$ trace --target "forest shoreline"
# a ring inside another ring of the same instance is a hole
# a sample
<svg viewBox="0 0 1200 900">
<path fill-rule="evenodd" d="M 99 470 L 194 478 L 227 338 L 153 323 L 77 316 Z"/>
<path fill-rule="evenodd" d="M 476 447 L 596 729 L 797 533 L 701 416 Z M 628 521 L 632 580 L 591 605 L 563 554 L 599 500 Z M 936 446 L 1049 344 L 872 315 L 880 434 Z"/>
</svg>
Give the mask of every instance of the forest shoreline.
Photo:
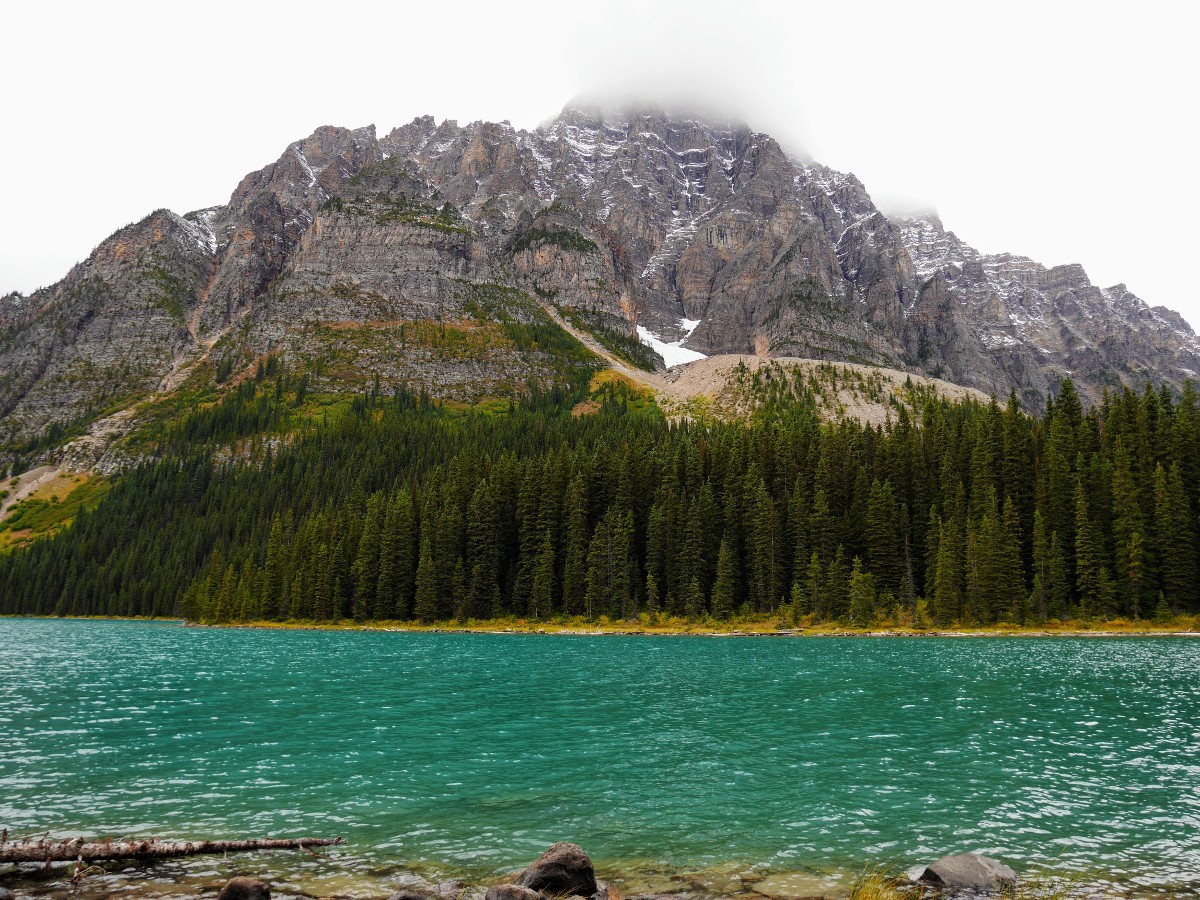
<svg viewBox="0 0 1200 900">
<path fill-rule="evenodd" d="M 342 631 L 396 633 L 523 634 L 574 636 L 613 636 L 745 638 L 846 637 L 873 638 L 901 637 L 910 638 L 936 638 L 1073 637 L 1096 638 L 1134 637 L 1200 637 L 1200 617 L 1181 617 L 1169 625 L 1116 621 L 1088 627 L 1068 623 L 1050 626 L 998 626 L 929 628 L 899 627 L 860 628 L 830 625 L 782 628 L 770 623 L 740 623 L 726 627 L 714 627 L 712 623 L 669 623 L 642 626 L 627 622 L 591 624 L 491 620 L 462 624 L 451 622 L 425 624 L 387 621 L 371 622 L 337 621 L 333 622 L 275 621 L 208 623 L 191 622 L 179 617 L 57 616 L 2 615 L 0 618 L 46 620 L 156 622 L 176 622 L 188 628 L 244 629 L 290 631 Z"/>
</svg>

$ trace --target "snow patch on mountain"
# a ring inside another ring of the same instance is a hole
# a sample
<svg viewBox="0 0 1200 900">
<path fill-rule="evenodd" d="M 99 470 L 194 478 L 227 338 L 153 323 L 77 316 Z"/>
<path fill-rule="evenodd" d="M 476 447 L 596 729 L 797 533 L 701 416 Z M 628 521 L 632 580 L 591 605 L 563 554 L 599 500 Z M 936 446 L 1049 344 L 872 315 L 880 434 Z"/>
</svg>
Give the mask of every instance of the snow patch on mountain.
<svg viewBox="0 0 1200 900">
<path fill-rule="evenodd" d="M 663 341 L 644 326 L 637 326 L 637 332 L 640 340 L 659 354 L 668 368 L 706 358 L 707 355 L 682 346 L 701 321 L 683 318 L 679 320 L 680 327 L 687 333 L 680 340 L 668 343 Z"/>
</svg>

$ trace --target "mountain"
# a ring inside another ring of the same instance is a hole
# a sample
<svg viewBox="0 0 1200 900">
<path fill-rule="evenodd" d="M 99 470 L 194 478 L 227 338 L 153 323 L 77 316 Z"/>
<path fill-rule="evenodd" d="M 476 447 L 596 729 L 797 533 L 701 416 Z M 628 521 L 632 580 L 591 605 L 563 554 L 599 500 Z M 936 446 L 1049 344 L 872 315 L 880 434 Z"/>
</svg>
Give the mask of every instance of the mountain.
<svg viewBox="0 0 1200 900">
<path fill-rule="evenodd" d="M 180 216 L 163 209 L 116 232 L 53 287 L 0 300 L 0 443 L 34 445 L 38 435 L 59 435 L 191 381 L 226 380 L 273 357 L 306 369 L 318 390 L 357 390 L 370 382 L 423 388 L 434 396 L 471 402 L 527 383 L 560 384 L 588 361 L 551 335 L 558 314 L 636 363 L 635 330 L 706 355 L 732 354 L 836 360 L 908 370 L 1002 396 L 1015 389 L 1026 407 L 1038 409 L 1061 378 L 1070 374 L 1085 401 L 1097 403 L 1106 387 L 1164 382 L 1178 386 L 1200 370 L 1200 341 L 1177 313 L 1145 304 L 1122 285 L 1096 288 L 1079 266 L 1044 267 L 1021 256 L 981 254 L 946 230 L 936 216 L 887 216 L 877 208 L 858 179 L 789 153 L 775 139 L 736 123 L 721 124 L 647 109 L 618 112 L 573 105 L 533 132 L 482 121 L 463 126 L 425 116 L 379 138 L 373 128 L 323 128 L 289 146 L 277 161 L 244 177 L 225 205 Z"/>
</svg>

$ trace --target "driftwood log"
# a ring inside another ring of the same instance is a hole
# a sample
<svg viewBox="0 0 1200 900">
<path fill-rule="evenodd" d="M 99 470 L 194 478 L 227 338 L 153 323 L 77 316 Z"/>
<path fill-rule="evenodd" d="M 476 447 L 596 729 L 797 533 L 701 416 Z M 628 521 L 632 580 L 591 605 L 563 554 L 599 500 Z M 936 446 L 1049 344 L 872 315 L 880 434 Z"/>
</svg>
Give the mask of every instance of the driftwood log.
<svg viewBox="0 0 1200 900">
<path fill-rule="evenodd" d="M 47 836 L 9 841 L 0 837 L 0 863 L 43 862 L 114 859 L 151 859 L 234 852 L 246 852 L 268 850 L 293 850 L 344 844 L 344 838 L 321 839 L 315 838 L 275 839 L 270 838 L 232 841 L 162 841 L 154 839 L 140 840 L 111 840 L 88 841 L 84 837 L 54 841 Z"/>
</svg>

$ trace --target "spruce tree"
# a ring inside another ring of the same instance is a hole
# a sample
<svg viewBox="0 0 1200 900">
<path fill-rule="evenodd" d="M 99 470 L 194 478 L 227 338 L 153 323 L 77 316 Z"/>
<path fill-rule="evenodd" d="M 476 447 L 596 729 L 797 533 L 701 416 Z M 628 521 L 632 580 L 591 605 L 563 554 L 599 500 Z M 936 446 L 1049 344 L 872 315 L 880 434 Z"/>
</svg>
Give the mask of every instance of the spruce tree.
<svg viewBox="0 0 1200 900">
<path fill-rule="evenodd" d="M 868 627 L 874 622 L 876 606 L 876 592 L 873 574 L 863 571 L 860 558 L 854 557 L 848 588 L 849 600 L 849 619 L 851 624 L 860 627 Z"/>
<path fill-rule="evenodd" d="M 878 589 L 896 594 L 901 592 L 904 568 L 897 509 L 891 483 L 875 479 L 871 484 L 864 526 L 866 541 L 868 568 L 875 578 Z"/>
<path fill-rule="evenodd" d="M 282 524 L 279 517 L 275 516 L 272 521 L 262 578 L 261 599 L 263 619 L 276 619 L 282 615 L 286 603 L 283 595 L 284 579 L 284 554 Z"/>
<path fill-rule="evenodd" d="M 367 501 L 364 521 L 351 574 L 354 585 L 353 618 L 358 622 L 372 617 L 375 612 L 377 587 L 379 574 L 384 505 L 381 494 L 373 494 Z"/>
<path fill-rule="evenodd" d="M 1173 463 L 1169 476 L 1161 465 L 1156 468 L 1154 482 L 1156 536 L 1160 551 L 1161 591 L 1169 607 L 1176 613 L 1191 604 L 1194 608 L 1197 589 L 1196 533 L 1192 523 L 1189 506 L 1177 465 Z"/>
<path fill-rule="evenodd" d="M 938 551 L 931 611 L 935 623 L 941 627 L 951 624 L 961 619 L 963 602 L 963 542 L 960 528 L 954 520 L 943 520 L 938 538 Z"/>
<path fill-rule="evenodd" d="M 429 536 L 422 535 L 417 569 L 413 613 L 414 617 L 422 623 L 430 623 L 437 620 L 439 612 L 438 579 Z"/>
<path fill-rule="evenodd" d="M 555 594 L 555 580 L 554 576 L 556 563 L 554 547 L 550 531 L 545 529 L 534 568 L 531 595 L 530 616 L 534 618 L 544 617 L 552 611 Z"/>
<path fill-rule="evenodd" d="M 844 549 L 839 545 L 827 569 L 821 591 L 823 601 L 826 606 L 825 619 L 829 621 L 842 621 L 846 619 L 849 605 L 848 586 L 849 575 L 845 561 Z"/>
<path fill-rule="evenodd" d="M 384 620 L 400 618 L 397 608 L 399 585 L 398 573 L 399 517 L 398 505 L 394 497 L 386 505 L 382 528 L 379 539 L 378 574 L 374 596 L 375 600 L 372 617 L 377 620 Z"/>
<path fill-rule="evenodd" d="M 1075 551 L 1076 583 L 1080 617 L 1087 619 L 1097 611 L 1099 606 L 1099 591 L 1100 565 L 1097 548 L 1093 536 L 1082 476 L 1078 476 L 1076 481 L 1075 498 Z"/>
<path fill-rule="evenodd" d="M 712 593 L 711 602 L 712 613 L 714 617 L 720 620 L 728 619 L 735 608 L 735 585 L 733 547 L 728 538 L 724 537 L 721 542 L 717 565 L 717 574 Z"/>
<path fill-rule="evenodd" d="M 565 537 L 562 584 L 562 610 L 570 615 L 580 615 L 584 610 L 587 577 L 588 521 L 587 485 L 581 472 L 572 477 L 565 501 L 564 518 L 566 532 Z M 661 511 L 657 523 L 653 511 L 651 517 L 652 526 L 661 529 Z M 656 531 L 655 538 L 659 539 L 660 531 Z M 653 568 L 652 572 L 659 572 L 660 568 Z M 657 592 L 654 601 L 657 606 Z"/>
</svg>

